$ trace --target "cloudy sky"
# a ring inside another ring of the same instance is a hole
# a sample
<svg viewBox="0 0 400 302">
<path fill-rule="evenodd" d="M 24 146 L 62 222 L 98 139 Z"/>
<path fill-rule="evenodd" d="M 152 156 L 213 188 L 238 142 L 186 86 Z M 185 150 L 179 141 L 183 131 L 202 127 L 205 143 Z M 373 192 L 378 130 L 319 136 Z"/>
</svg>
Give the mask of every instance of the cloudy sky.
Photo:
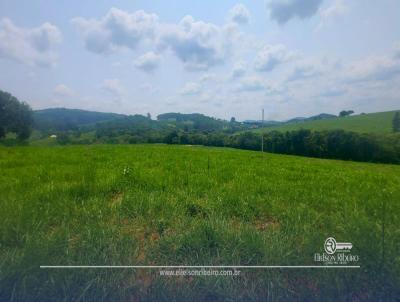
<svg viewBox="0 0 400 302">
<path fill-rule="evenodd" d="M 352 109 L 359 113 L 400 109 L 400 0 L 367 1 L 363 0 L 319 0 L 201 1 L 154 0 L 106 1 L 0 0 L 0 89 L 8 91 L 28 103 L 35 109 L 51 107 L 63 107 L 132 114 L 157 114 L 167 112 L 201 113 L 227 119 L 234 115 L 238 120 L 259 118 L 263 107 L 268 119 L 285 119 L 297 116 L 307 116 L 323 112 L 336 114 L 343 109 Z"/>
</svg>

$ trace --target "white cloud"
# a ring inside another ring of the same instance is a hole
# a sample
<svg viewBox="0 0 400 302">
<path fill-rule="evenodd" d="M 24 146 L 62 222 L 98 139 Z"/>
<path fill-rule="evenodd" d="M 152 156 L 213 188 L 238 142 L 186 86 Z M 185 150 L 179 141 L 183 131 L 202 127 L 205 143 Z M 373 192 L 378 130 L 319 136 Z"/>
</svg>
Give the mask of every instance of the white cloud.
<svg viewBox="0 0 400 302">
<path fill-rule="evenodd" d="M 279 44 L 277 45 L 266 45 L 262 50 L 258 52 L 255 62 L 255 69 L 259 71 L 263 71 L 268 72 L 272 70 L 279 65 L 294 59 L 296 53 L 288 51 L 284 45 Z"/>
<path fill-rule="evenodd" d="M 154 94 L 152 95 L 156 94 L 160 92 L 159 88 L 158 88 L 152 84 L 150 83 L 142 83 L 139 88 L 143 91 L 149 94 Z"/>
<path fill-rule="evenodd" d="M 238 79 L 238 84 L 235 91 L 242 92 L 258 93 L 257 95 L 262 97 L 266 95 L 269 96 L 274 96 L 281 95 L 285 93 L 287 89 L 282 85 L 272 81 L 267 81 L 261 77 L 255 76 L 246 76 Z"/>
<path fill-rule="evenodd" d="M 400 42 L 399 42 L 395 44 L 394 57 L 396 59 L 400 59 Z"/>
<path fill-rule="evenodd" d="M 153 52 L 148 52 L 136 59 L 134 62 L 135 67 L 142 70 L 146 72 L 152 72 L 158 67 L 160 60 L 160 55 L 158 55 Z"/>
<path fill-rule="evenodd" d="M 343 0 L 335 0 L 332 4 L 332 5 L 320 11 L 320 17 L 321 19 L 319 24 L 318 25 L 316 30 L 318 31 L 320 30 L 331 22 L 336 18 L 349 12 L 349 7 L 345 4 Z"/>
<path fill-rule="evenodd" d="M 54 64 L 56 60 L 56 56 L 52 48 L 58 43 L 61 42 L 62 37 L 61 33 L 57 27 L 47 22 L 35 28 L 24 28 L 16 26 L 10 19 L 5 18 L 0 21 L 0 58 L 4 58 L 9 59 L 32 66 L 50 66 Z"/>
<path fill-rule="evenodd" d="M 58 84 L 54 89 L 54 93 L 59 96 L 64 97 L 70 97 L 74 95 L 75 94 L 73 90 L 64 84 Z"/>
<path fill-rule="evenodd" d="M 72 23 L 76 25 L 82 34 L 86 47 L 90 51 L 103 54 L 112 52 L 122 48 L 136 49 L 138 45 L 147 42 L 146 46 L 154 47 L 157 52 L 169 50 L 180 60 L 184 63 L 186 70 L 205 70 L 213 66 L 223 64 L 235 47 L 233 46 L 239 34 L 238 26 L 234 21 L 221 26 L 196 20 L 191 16 L 185 16 L 178 24 L 170 23 L 159 23 L 157 15 L 147 13 L 141 10 L 130 13 L 113 7 L 102 19 L 87 19 L 79 17 L 72 19 Z M 143 68 L 149 70 L 156 66 L 152 63 Z M 148 57 L 141 58 L 147 61 L 156 59 L 154 53 L 152 58 Z M 137 62 L 137 67 L 146 66 L 145 62 Z"/>
<path fill-rule="evenodd" d="M 261 79 L 257 77 L 253 76 L 249 77 L 243 77 L 239 83 L 238 90 L 241 91 L 258 91 L 266 89 L 266 83 Z"/>
<path fill-rule="evenodd" d="M 201 88 L 199 84 L 192 82 L 188 82 L 190 83 L 186 83 L 185 86 L 178 92 L 182 95 L 195 95 L 200 94 L 201 90 Z"/>
<path fill-rule="evenodd" d="M 164 26 L 160 39 L 164 47 L 171 49 L 174 54 L 184 63 L 186 68 L 190 70 L 204 70 L 215 65 L 222 64 L 229 54 L 234 38 L 236 27 L 231 25 L 226 25 L 221 27 L 211 23 L 206 23 L 202 21 L 196 21 L 190 16 L 185 16 L 178 25 L 174 25 Z"/>
<path fill-rule="evenodd" d="M 288 82 L 304 80 L 319 78 L 323 77 L 327 78 L 336 77 L 341 72 L 342 68 L 342 63 L 339 61 L 326 56 L 316 57 L 318 56 L 310 57 L 298 56 L 295 64 L 291 64 L 290 68 L 288 72 L 285 77 L 286 77 L 285 81 Z"/>
<path fill-rule="evenodd" d="M 158 22 L 158 16 L 154 14 L 149 14 L 142 10 L 140 10 L 130 13 L 124 11 L 116 8 L 111 8 L 109 12 L 100 20 L 94 19 L 87 19 L 80 17 L 72 19 L 72 23 L 76 25 L 82 33 L 85 42 L 86 48 L 90 51 L 97 53 L 106 53 L 114 51 L 121 48 L 127 48 L 134 49 L 143 41 L 154 38 L 154 36 Z"/>
<path fill-rule="evenodd" d="M 202 82 L 217 81 L 218 81 L 216 75 L 214 74 L 206 73 L 201 76 L 199 80 Z"/>
<path fill-rule="evenodd" d="M 322 74 L 322 70 L 317 66 L 309 64 L 301 64 L 296 66 L 295 66 L 288 78 L 288 81 L 294 81 L 307 79 L 316 77 Z"/>
<path fill-rule="evenodd" d="M 270 14 L 271 19 L 276 20 L 280 25 L 284 24 L 293 18 L 297 18 L 304 19 L 312 17 L 318 10 L 318 9 L 324 0 L 270 0 L 267 4 Z"/>
<path fill-rule="evenodd" d="M 321 10 L 321 16 L 326 19 L 328 19 L 333 18 L 337 16 L 342 15 L 348 12 L 349 10 L 348 6 L 346 6 L 343 0 L 335 0 L 332 5 L 327 8 L 323 10 Z"/>
<path fill-rule="evenodd" d="M 243 61 L 239 61 L 241 62 L 236 62 L 233 67 L 232 72 L 232 78 L 238 78 L 244 76 L 246 72 L 246 63 Z"/>
<path fill-rule="evenodd" d="M 400 60 L 393 56 L 372 56 L 352 63 L 346 68 L 345 75 L 346 80 L 353 82 L 381 81 L 390 80 L 400 75 Z"/>
<path fill-rule="evenodd" d="M 318 95 L 317 96 L 325 97 L 330 98 L 332 98 L 344 95 L 347 92 L 346 89 L 339 88 L 335 87 L 330 87 L 332 88 L 329 88 Z"/>
<path fill-rule="evenodd" d="M 124 92 L 124 90 L 119 80 L 117 79 L 107 79 L 103 81 L 101 88 L 119 99 L 120 98 L 121 98 Z"/>
<path fill-rule="evenodd" d="M 245 24 L 249 23 L 250 17 L 250 13 L 248 9 L 242 4 L 237 4 L 230 10 L 229 15 L 229 20 L 238 24 Z"/>
</svg>

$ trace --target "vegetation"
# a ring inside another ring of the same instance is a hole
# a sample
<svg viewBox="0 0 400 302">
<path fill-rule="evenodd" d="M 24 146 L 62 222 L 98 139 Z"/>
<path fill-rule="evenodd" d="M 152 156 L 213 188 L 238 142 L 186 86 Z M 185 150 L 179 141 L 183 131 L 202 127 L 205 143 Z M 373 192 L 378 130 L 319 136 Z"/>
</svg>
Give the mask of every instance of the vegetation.
<svg viewBox="0 0 400 302">
<path fill-rule="evenodd" d="M 209 131 L 226 130 L 232 132 L 249 128 L 234 121 L 230 122 L 206 116 L 202 114 L 195 113 L 193 114 L 167 113 L 159 115 L 156 120 L 152 120 L 149 112 L 146 116 L 140 115 L 125 115 L 119 114 L 95 112 L 75 109 L 55 108 L 54 109 L 36 110 L 34 114 L 35 128 L 38 130 L 47 134 L 49 133 L 71 131 L 89 131 L 97 129 L 99 127 L 103 129 L 109 127 L 115 129 L 131 129 L 136 126 L 140 127 L 144 125 L 151 128 L 168 130 L 172 127 L 177 127 L 178 129 L 204 131 Z"/>
<path fill-rule="evenodd" d="M 400 113 L 398 112 L 396 112 L 393 118 L 392 124 L 393 130 L 393 132 L 400 132 Z"/>
<path fill-rule="evenodd" d="M 11 132 L 16 134 L 19 140 L 24 140 L 30 137 L 31 131 L 31 127 L 33 122 L 32 117 L 32 111 L 28 104 L 21 102 L 15 97 L 8 93 L 0 90 L 0 139 L 5 137 L 7 133 Z"/>
<path fill-rule="evenodd" d="M 387 134 L 392 132 L 392 121 L 396 111 L 390 111 L 386 112 L 383 112 L 364 114 L 349 116 L 345 118 L 333 118 L 318 120 L 308 120 L 304 121 L 287 123 L 266 128 L 252 130 L 255 132 L 261 132 L 278 131 L 283 132 L 303 129 L 307 129 L 316 131 L 331 130 L 342 130 L 363 133 Z"/>
<path fill-rule="evenodd" d="M 265 144 L 264 149 L 269 152 L 285 154 L 290 154 L 323 158 L 327 158 L 369 162 L 400 163 L 400 136 L 379 136 L 350 132 L 346 132 L 342 130 L 330 131 L 321 131 L 300 130 L 283 133 L 277 131 L 268 133 L 264 136 Z M 261 141 L 258 138 L 257 142 Z"/>
<path fill-rule="evenodd" d="M 264 150 L 268 152 L 312 157 L 338 159 L 368 162 L 400 163 L 400 136 L 396 134 L 387 135 L 361 134 L 353 132 L 346 132 L 341 130 L 331 131 L 321 131 L 300 130 L 283 133 L 276 131 L 264 134 Z M 122 119 L 117 123 L 101 123 L 96 126 L 96 131 L 88 134 L 79 132 L 59 133 L 57 137 L 57 143 L 62 145 L 69 144 L 93 144 L 97 143 L 122 144 L 157 143 L 230 147 L 249 150 L 261 151 L 261 134 L 248 131 L 237 134 L 221 131 L 201 131 L 195 130 L 185 131 L 175 127 L 168 130 L 141 116 Z M 37 142 L 42 145 L 53 143 L 46 138 Z"/>
<path fill-rule="evenodd" d="M 347 110 L 349 111 L 344 110 L 339 113 L 339 117 L 344 117 L 352 115 L 354 112 L 353 110 Z"/>
<path fill-rule="evenodd" d="M 35 124 L 36 130 L 30 143 L 39 145 L 94 144 L 102 143 L 111 144 L 130 144 L 155 143 L 201 145 L 223 147 L 231 147 L 252 150 L 261 150 L 261 134 L 246 132 L 242 132 L 254 126 L 258 122 L 240 123 L 233 117 L 228 121 L 213 118 L 197 113 L 192 114 L 168 113 L 157 116 L 157 120 L 152 120 L 150 113 L 146 116 L 138 115 L 123 115 L 64 109 L 50 109 L 35 112 Z M 332 131 L 311 131 L 303 130 L 281 133 L 276 131 L 265 134 L 265 150 L 270 152 L 324 158 L 329 158 L 370 162 L 399 163 L 400 159 L 400 137 L 396 135 L 388 135 L 360 134 L 338 130 Z M 338 121 L 350 121 L 349 125 L 362 125 L 359 120 L 369 121 L 373 115 L 375 122 L 388 117 L 387 113 L 381 113 L 345 118 L 347 119 L 336 118 L 328 114 L 322 114 L 309 118 L 302 122 L 287 124 L 286 128 L 294 125 L 303 127 L 314 123 L 333 123 L 338 126 Z M 284 126 L 258 129 L 259 132 L 265 129 L 285 129 Z M 395 130 L 397 124 L 395 115 L 392 123 Z M 351 114 L 350 110 L 345 114 Z"/>
<path fill-rule="evenodd" d="M 228 149 L 181 146 L 141 145 L 95 145 L 89 146 L 0 148 L 0 280 L 0 301 L 92 301 L 201 300 L 205 301 L 250 300 L 391 301 L 400 295 L 399 221 L 400 217 L 400 166 L 324 160 Z M 352 254 L 359 255 L 360 269 L 315 270 L 243 269 L 239 277 L 188 277 L 176 278 L 160 277 L 159 270 L 125 269 L 104 270 L 88 269 L 67 270 L 39 269 L 39 265 L 137 265 L 141 264 L 180 265 L 315 265 L 313 253 L 322 253 L 324 240 L 331 235 L 339 241 L 353 243 Z"/>
<path fill-rule="evenodd" d="M 56 131 L 76 130 L 82 127 L 93 126 L 97 123 L 107 121 L 123 119 L 126 115 L 117 114 L 113 113 L 107 113 L 88 111 L 76 109 L 56 108 L 49 109 L 39 110 L 34 111 L 34 120 L 35 128 L 41 131 L 48 133 Z"/>
<path fill-rule="evenodd" d="M 49 301 L 54 300 L 210 300 L 217 301 L 238 299 L 243 300 L 392 300 L 400 294 L 400 259 L 398 255 L 398 233 L 400 185 L 400 166 L 342 162 L 228 149 L 194 147 L 198 145 L 261 150 L 261 135 L 264 135 L 264 150 L 275 153 L 370 162 L 400 163 L 400 137 L 396 132 L 400 119 L 398 113 L 390 112 L 338 118 L 328 114 L 322 114 L 309 118 L 297 118 L 286 124 L 252 131 L 250 127 L 261 127 L 260 122 L 239 123 L 233 116 L 229 122 L 199 114 L 165 113 L 152 120 L 150 115 L 124 115 L 65 109 L 49 109 L 32 112 L 29 106 L 7 93 L 0 92 L 0 139 L 11 132 L 21 140 L 29 137 L 32 125 L 35 129 L 29 143 L 43 146 L 0 148 L 0 220 L 0 301 L 17 300 Z M 314 253 L 322 252 L 324 239 L 334 235 L 338 240 L 354 243 L 353 252 L 359 255 L 361 268 L 357 270 L 308 271 L 306 278 L 303 271 L 267 270 L 244 270 L 239 277 L 160 278 L 158 271 L 134 269 L 65 271 L 40 269 L 40 265 L 314 265 Z M 143 143 L 164 143 L 169 145 L 139 145 Z M 341 112 L 342 117 L 350 115 L 351 111 Z M 59 146 L 77 144 L 82 146 Z"/>
</svg>

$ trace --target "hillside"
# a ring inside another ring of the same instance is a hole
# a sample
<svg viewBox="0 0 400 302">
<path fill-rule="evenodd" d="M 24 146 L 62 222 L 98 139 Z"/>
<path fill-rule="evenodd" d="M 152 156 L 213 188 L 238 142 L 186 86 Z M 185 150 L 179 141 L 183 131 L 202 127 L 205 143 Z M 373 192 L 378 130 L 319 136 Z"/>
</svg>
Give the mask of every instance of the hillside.
<svg viewBox="0 0 400 302">
<path fill-rule="evenodd" d="M 83 110 L 78 109 L 56 108 L 51 108 L 49 109 L 37 110 L 33 112 L 34 124 L 35 128 L 39 130 L 53 130 L 60 131 L 74 129 L 84 126 L 106 121 L 117 120 L 126 117 L 126 115 L 119 114 L 113 113 L 107 113 Z"/>
<path fill-rule="evenodd" d="M 305 158 L 229 149 L 185 146 L 135 145 L 96 145 L 90 146 L 0 148 L 0 217 L 1 223 L 0 301 L 39 301 L 55 300 L 64 301 L 136 301 L 163 300 L 202 301 L 233 301 L 240 295 L 258 301 L 266 297 L 264 289 L 273 282 L 273 295 L 275 301 L 306 301 L 311 297 L 317 301 L 348 301 L 348 289 L 352 288 L 352 301 L 377 301 L 383 288 L 388 301 L 395 300 L 400 288 L 400 264 L 398 254 L 400 207 L 400 166 L 371 164 Z M 314 260 L 314 254 L 323 252 L 325 239 L 331 236 L 353 245 L 351 253 L 359 256 L 358 269 L 303 270 L 293 269 L 241 269 L 240 277 L 165 278 L 155 269 L 78 270 L 80 276 L 60 269 L 39 269 L 43 265 L 325 265 Z M 382 264 L 382 214 L 385 218 L 385 257 Z"/>
<path fill-rule="evenodd" d="M 34 111 L 34 116 L 35 128 L 42 131 L 56 131 L 75 130 L 83 127 L 87 130 L 94 130 L 96 124 L 100 123 L 102 129 L 120 129 L 121 131 L 135 128 L 138 132 L 143 126 L 161 130 L 170 130 L 172 126 L 177 129 L 199 131 L 227 131 L 232 133 L 249 129 L 254 125 L 260 126 L 260 121 L 231 122 L 196 113 L 192 114 L 171 113 L 167 113 L 159 115 L 156 120 L 151 120 L 141 115 L 126 115 L 111 113 L 105 113 L 74 109 L 58 108 L 47 109 Z M 340 129 L 362 133 L 390 133 L 392 128 L 392 121 L 395 111 L 372 113 L 341 118 L 328 114 L 321 114 L 306 118 L 297 118 L 291 119 L 286 122 L 269 121 L 268 126 L 262 131 L 288 131 L 301 129 L 320 130 L 331 130 Z M 259 132 L 262 130 L 258 128 L 251 131 Z"/>
<path fill-rule="evenodd" d="M 252 130 L 257 132 L 264 131 L 287 131 L 303 129 L 316 130 L 330 130 L 341 129 L 347 131 L 352 131 L 360 133 L 375 133 L 380 134 L 392 132 L 392 120 L 396 111 L 389 111 L 387 112 L 371 113 L 367 114 L 350 116 L 342 118 L 338 117 L 319 120 L 311 120 L 295 122 L 292 122 L 281 125 L 264 128 L 263 130 L 259 129 Z"/>
<path fill-rule="evenodd" d="M 83 110 L 62 108 L 49 108 L 51 109 L 37 110 L 33 113 L 34 123 L 34 128 L 41 131 L 63 131 L 76 130 L 91 131 L 98 127 L 111 131 L 117 129 L 121 131 L 134 130 L 139 131 L 144 128 L 149 128 L 161 130 L 170 130 L 172 128 L 197 131 L 220 131 L 224 130 L 232 132 L 249 128 L 247 126 L 237 122 L 232 122 L 207 116 L 199 113 L 188 114 L 174 113 L 166 113 L 157 116 L 157 120 L 153 120 L 142 115 L 127 115 L 112 113 L 106 113 Z"/>
</svg>

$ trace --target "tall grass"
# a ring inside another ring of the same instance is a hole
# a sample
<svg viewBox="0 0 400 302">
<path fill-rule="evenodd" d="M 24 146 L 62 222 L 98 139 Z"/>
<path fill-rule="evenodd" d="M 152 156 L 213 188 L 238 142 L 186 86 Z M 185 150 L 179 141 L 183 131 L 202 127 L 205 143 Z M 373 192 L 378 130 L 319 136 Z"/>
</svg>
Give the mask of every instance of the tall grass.
<svg viewBox="0 0 400 302">
<path fill-rule="evenodd" d="M 156 145 L 120 146 L 95 146 L 43 147 L 0 147 L 0 300 L 74 301 L 147 300 L 298 300 L 394 300 L 400 293 L 399 223 L 400 219 L 400 166 L 367 164 L 276 155 L 230 149 Z M 314 253 L 323 251 L 323 241 L 333 235 L 338 241 L 353 242 L 352 254 L 359 254 L 361 269 L 351 270 L 257 270 L 244 269 L 239 277 L 160 277 L 158 270 L 130 269 L 97 269 L 53 270 L 39 269 L 39 265 L 315 265 Z M 384 235 L 384 258 L 381 253 Z M 384 277 L 379 278 L 384 268 Z"/>
</svg>

